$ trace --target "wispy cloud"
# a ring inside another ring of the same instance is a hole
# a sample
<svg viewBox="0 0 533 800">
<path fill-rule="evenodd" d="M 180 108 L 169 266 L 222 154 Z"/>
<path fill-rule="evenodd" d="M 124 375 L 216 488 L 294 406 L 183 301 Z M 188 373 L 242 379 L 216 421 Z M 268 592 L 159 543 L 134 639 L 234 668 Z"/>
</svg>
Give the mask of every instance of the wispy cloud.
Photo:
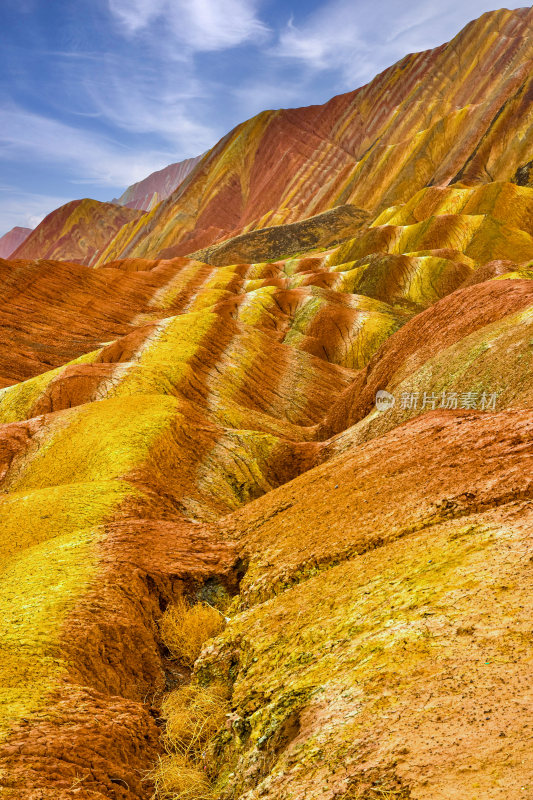
<svg viewBox="0 0 533 800">
<path fill-rule="evenodd" d="M 345 67 L 361 48 L 367 49 L 360 35 L 360 11 L 355 3 L 338 0 L 324 5 L 298 25 L 292 17 L 280 34 L 278 43 L 271 53 L 278 57 L 300 61 L 313 70 L 333 70 Z"/>
<path fill-rule="evenodd" d="M 335 94 L 357 88 L 407 53 L 435 46 L 455 35 L 466 22 L 501 4 L 501 0 L 414 0 L 410 3 L 400 0 L 314 0 L 308 4 L 297 0 L 79 0 L 75 3 L 43 3 L 38 0 L 1 0 L 6 45 L 0 51 L 0 66 L 11 79 L 0 84 L 0 173 L 7 184 L 18 180 L 32 191 L 23 196 L 0 186 L 0 228 L 33 221 L 79 193 L 77 188 L 101 199 L 121 194 L 125 187 L 169 163 L 204 152 L 237 123 L 266 108 L 306 105 L 325 101 Z"/>
<path fill-rule="evenodd" d="M 22 191 L 13 186 L 0 186 L 0 217 L 3 229 L 2 233 L 16 226 L 35 228 L 49 212 L 70 201 L 72 197 L 65 197 L 58 195 L 48 195 Z"/>
<path fill-rule="evenodd" d="M 142 34 L 163 18 L 167 35 L 171 35 L 176 44 L 180 43 L 192 51 L 203 52 L 222 50 L 234 47 L 251 40 L 256 42 L 268 33 L 268 28 L 257 16 L 255 3 L 249 0 L 172 0 L 109 0 L 109 8 L 129 36 Z"/>
<path fill-rule="evenodd" d="M 97 76 L 91 69 L 77 70 L 75 82 L 83 87 L 83 94 L 88 108 L 114 127 L 136 134 L 150 134 L 160 137 L 165 146 L 175 153 L 193 156 L 213 145 L 217 138 L 215 129 L 201 120 L 197 108 L 198 104 L 209 99 L 207 86 L 194 71 L 190 65 L 184 64 L 174 70 L 167 67 L 164 72 L 156 62 L 140 63 L 125 56 L 121 59 L 111 55 L 103 59 Z M 75 80 L 66 76 L 65 80 Z"/>
<path fill-rule="evenodd" d="M 71 183 L 84 182 L 105 186 L 126 185 L 141 178 L 172 161 L 172 151 L 142 151 L 130 149 L 100 135 L 72 127 L 61 122 L 15 107 L 8 107 L 0 110 L 2 125 L 0 129 L 0 160 L 28 159 L 43 163 L 56 164 L 69 169 Z"/>
<path fill-rule="evenodd" d="M 351 0 L 329 0 L 298 22 L 292 17 L 279 34 L 277 42 L 270 50 L 272 56 L 281 61 L 297 63 L 309 73 L 329 72 L 340 90 L 353 89 L 408 53 L 430 48 L 442 43 L 455 35 L 465 23 L 486 11 L 500 8 L 501 2 L 491 3 L 487 0 L 449 0 L 445 3 L 437 4 L 431 0 L 419 0 L 409 3 L 392 0 L 378 3 L 373 0 L 362 0 L 356 3 Z"/>
</svg>

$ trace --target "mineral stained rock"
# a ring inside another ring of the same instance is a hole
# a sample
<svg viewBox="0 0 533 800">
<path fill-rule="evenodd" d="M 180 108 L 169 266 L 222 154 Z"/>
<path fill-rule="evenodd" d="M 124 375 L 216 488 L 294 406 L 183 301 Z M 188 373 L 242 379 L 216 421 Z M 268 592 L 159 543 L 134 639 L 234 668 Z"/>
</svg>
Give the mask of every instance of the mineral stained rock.
<svg viewBox="0 0 533 800">
<path fill-rule="evenodd" d="M 199 684 L 224 683 L 231 713 L 209 756 L 214 798 L 222 800 L 392 800 L 516 800 L 533 796 L 531 619 L 533 492 L 533 188 L 529 185 L 533 11 L 523 9 L 486 14 L 437 50 L 408 56 L 361 89 L 312 108 L 264 113 L 233 131 L 198 162 L 175 192 L 146 211 L 79 200 L 44 220 L 10 260 L 0 260 L 0 603 L 0 795 L 8 800 L 148 800 L 154 791 L 149 775 L 162 752 L 161 701 L 166 692 L 189 675 L 165 651 L 157 625 L 167 605 L 178 599 L 229 598 L 227 627 L 204 648 L 193 670 Z M 375 406 L 379 390 L 391 399 L 386 410 Z"/>
</svg>

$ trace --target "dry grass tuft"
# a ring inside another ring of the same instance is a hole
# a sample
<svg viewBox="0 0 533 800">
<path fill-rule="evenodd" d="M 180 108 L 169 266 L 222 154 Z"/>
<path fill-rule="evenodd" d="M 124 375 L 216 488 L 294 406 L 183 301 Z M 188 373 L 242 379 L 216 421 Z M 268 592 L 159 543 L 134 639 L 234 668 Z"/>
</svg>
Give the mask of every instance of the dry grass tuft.
<svg viewBox="0 0 533 800">
<path fill-rule="evenodd" d="M 162 713 L 165 719 L 164 741 L 169 755 L 160 758 L 158 765 L 149 776 L 154 783 L 155 796 L 159 800 L 213 800 L 213 792 L 206 767 L 206 749 L 218 730 L 223 726 L 228 705 L 226 687 L 216 685 L 205 688 L 193 685 L 187 685 L 174 690 L 162 702 Z M 225 624 L 224 616 L 205 602 L 189 606 L 182 597 L 178 602 L 169 607 L 163 615 L 160 625 L 162 640 L 173 656 L 186 666 L 192 667 L 198 657 L 205 642 L 223 629 Z"/>
<path fill-rule="evenodd" d="M 200 603 L 190 606 L 181 597 L 180 600 L 168 607 L 161 620 L 161 632 L 162 640 L 173 656 L 186 666 L 192 667 L 199 655 L 206 640 L 218 634 L 225 627 L 225 621 L 223 615 L 212 607 L 204 603 Z"/>
<path fill-rule="evenodd" d="M 155 795 L 159 800 L 213 800 L 213 794 L 210 783 L 204 771 L 193 765 L 183 756 L 174 754 L 161 757 L 157 766 L 149 777 L 154 781 Z"/>
<path fill-rule="evenodd" d="M 198 753 L 205 748 L 216 732 L 223 726 L 228 706 L 225 694 L 225 687 L 219 686 L 204 688 L 189 685 L 178 688 L 165 697 L 162 706 L 162 713 L 166 720 L 165 741 L 168 748 L 176 751 L 194 760 Z"/>
</svg>

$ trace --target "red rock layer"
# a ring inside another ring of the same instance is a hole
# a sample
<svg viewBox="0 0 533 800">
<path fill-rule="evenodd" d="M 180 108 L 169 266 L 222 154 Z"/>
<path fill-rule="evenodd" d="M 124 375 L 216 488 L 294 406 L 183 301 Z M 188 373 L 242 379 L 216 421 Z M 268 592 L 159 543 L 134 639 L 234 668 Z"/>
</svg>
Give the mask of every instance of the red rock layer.
<svg viewBox="0 0 533 800">
<path fill-rule="evenodd" d="M 105 269 L 96 271 L 74 263 L 39 260 L 34 262 L 26 260 L 0 261 L 0 283 L 4 300 L 0 314 L 0 384 L 7 385 L 21 381 L 71 360 L 98 347 L 102 341 L 108 341 L 131 330 L 131 322 L 154 292 L 168 277 L 163 269 L 158 275 L 147 272 L 132 274 Z M 62 332 L 58 336 L 58 324 Z"/>
</svg>

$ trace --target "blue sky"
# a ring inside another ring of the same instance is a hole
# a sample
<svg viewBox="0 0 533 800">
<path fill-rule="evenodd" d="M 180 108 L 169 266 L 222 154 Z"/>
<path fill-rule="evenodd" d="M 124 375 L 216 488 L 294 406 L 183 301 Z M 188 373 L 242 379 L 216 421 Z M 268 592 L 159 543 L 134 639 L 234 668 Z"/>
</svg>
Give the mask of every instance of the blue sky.
<svg viewBox="0 0 533 800">
<path fill-rule="evenodd" d="M 0 0 L 0 235 L 14 225 L 35 225 L 44 215 L 69 200 L 87 196 L 106 201 L 120 194 L 125 186 L 174 161 L 201 153 L 239 122 L 264 109 L 322 103 L 334 95 L 358 87 L 405 54 L 437 45 L 454 36 L 467 21 L 501 5 L 481 0 L 384 0 L 149 0 Z"/>
</svg>

